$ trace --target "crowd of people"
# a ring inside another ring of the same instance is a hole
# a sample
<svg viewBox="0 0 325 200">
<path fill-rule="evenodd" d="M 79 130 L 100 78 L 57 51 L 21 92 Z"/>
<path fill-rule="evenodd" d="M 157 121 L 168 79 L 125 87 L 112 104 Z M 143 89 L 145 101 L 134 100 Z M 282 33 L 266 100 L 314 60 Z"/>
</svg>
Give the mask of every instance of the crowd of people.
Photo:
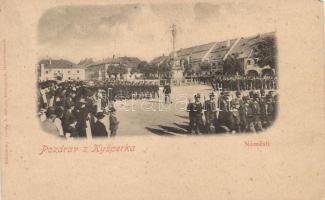
<svg viewBox="0 0 325 200">
<path fill-rule="evenodd" d="M 106 104 L 101 102 L 108 102 L 107 99 L 99 98 L 101 89 L 99 87 L 87 85 L 87 82 L 77 81 L 73 81 L 57 83 L 56 81 L 39 82 L 39 98 L 38 105 L 42 128 L 47 132 L 51 134 L 68 138 L 103 137 L 112 137 L 116 135 L 119 122 L 116 116 L 116 111 L 113 105 Z"/>
<path fill-rule="evenodd" d="M 101 137 L 114 137 L 117 133 L 119 122 L 116 116 L 116 110 L 113 103 L 118 100 L 133 99 L 150 99 L 159 97 L 159 85 L 148 82 L 108 81 L 71 81 L 59 82 L 51 81 L 39 82 L 39 98 L 38 103 L 39 115 L 43 129 L 47 132 L 60 136 L 68 138 Z M 189 113 L 189 134 L 194 132 L 197 134 L 203 133 L 240 132 L 258 132 L 262 131 L 271 125 L 275 119 L 277 111 L 276 77 L 253 78 L 242 76 L 241 78 L 220 76 L 214 78 L 211 82 L 214 90 L 219 92 L 217 96 L 214 92 L 209 94 L 209 99 L 202 101 L 200 94 L 196 94 L 193 101 L 188 103 L 187 110 Z M 166 104 L 172 103 L 171 98 L 171 84 L 165 84 L 162 91 L 164 98 Z"/>
<path fill-rule="evenodd" d="M 240 75 L 242 76 L 236 75 L 216 75 L 218 76 L 211 77 L 210 76 L 209 81 L 212 86 L 215 90 L 221 88 L 227 91 L 233 91 L 254 90 L 262 90 L 260 89 L 269 90 L 276 90 L 277 88 L 277 77 L 275 76 L 266 76 L 260 77 L 252 76 Z"/>
<path fill-rule="evenodd" d="M 153 83 L 142 81 L 137 82 L 121 81 L 71 81 L 59 82 L 50 80 L 48 81 L 39 82 L 39 94 L 38 107 L 43 129 L 47 132 L 66 137 L 96 137 L 103 136 L 107 137 L 116 135 L 119 122 L 116 117 L 116 111 L 114 107 L 114 102 L 117 100 L 134 99 L 140 99 L 159 98 L 159 86 Z M 105 125 L 105 119 L 109 118 L 109 125 Z M 110 133 L 108 132 L 106 127 L 109 127 Z"/>
<path fill-rule="evenodd" d="M 215 93 L 210 93 L 210 98 L 203 103 L 201 101 L 201 95 L 197 93 L 194 97 L 194 102 L 190 102 L 187 107 L 189 114 L 189 133 L 193 133 L 193 130 L 196 134 L 209 133 L 219 133 L 230 132 L 234 133 L 251 132 L 260 132 L 272 125 L 276 117 L 277 111 L 277 95 L 271 90 L 266 94 L 265 90 L 257 91 L 250 91 L 248 95 L 242 95 L 240 91 L 235 92 L 236 97 L 232 98 L 229 91 L 221 91 L 217 99 Z"/>
</svg>

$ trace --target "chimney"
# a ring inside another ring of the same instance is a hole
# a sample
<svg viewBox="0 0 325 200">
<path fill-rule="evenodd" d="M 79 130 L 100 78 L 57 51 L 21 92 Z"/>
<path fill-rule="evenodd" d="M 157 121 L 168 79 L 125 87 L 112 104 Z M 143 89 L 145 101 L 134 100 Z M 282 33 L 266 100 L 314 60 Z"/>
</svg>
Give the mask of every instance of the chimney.
<svg viewBox="0 0 325 200">
<path fill-rule="evenodd" d="M 51 56 L 49 59 L 49 63 L 51 66 L 52 61 Z"/>
<path fill-rule="evenodd" d="M 113 61 L 115 59 L 115 55 L 113 53 Z"/>
</svg>

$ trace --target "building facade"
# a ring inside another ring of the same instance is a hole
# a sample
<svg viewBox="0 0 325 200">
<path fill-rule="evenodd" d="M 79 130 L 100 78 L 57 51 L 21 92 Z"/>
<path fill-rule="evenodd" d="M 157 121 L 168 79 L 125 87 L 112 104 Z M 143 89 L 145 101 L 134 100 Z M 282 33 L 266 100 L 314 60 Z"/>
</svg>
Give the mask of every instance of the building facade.
<svg viewBox="0 0 325 200">
<path fill-rule="evenodd" d="M 40 81 L 53 80 L 59 81 L 78 80 L 85 80 L 85 70 L 81 67 L 79 67 L 75 64 L 69 61 L 61 59 L 59 60 L 50 59 L 46 59 L 41 61 L 38 63 L 38 73 L 39 79 Z"/>
<path fill-rule="evenodd" d="M 245 37 L 228 40 L 220 42 L 213 42 L 205 44 L 182 49 L 176 51 L 176 63 L 184 69 L 183 74 L 184 72 L 185 77 L 196 76 L 208 76 L 216 74 L 223 74 L 227 71 L 224 64 L 226 60 L 230 57 L 235 59 L 240 65 L 241 70 L 239 70 L 242 74 L 255 76 L 272 75 L 276 73 L 275 69 L 273 69 L 269 66 L 258 66 L 257 61 L 253 56 L 254 50 L 252 46 L 261 40 L 266 37 L 271 37 L 275 38 L 275 33 L 273 32 L 250 37 Z M 171 54 L 167 57 L 158 57 L 152 60 L 151 62 L 158 60 L 161 62 L 164 62 L 158 59 L 163 58 L 167 60 L 174 56 Z"/>
<path fill-rule="evenodd" d="M 99 61 L 93 63 L 85 67 L 85 79 L 88 80 L 106 80 L 110 79 L 125 80 L 131 80 L 136 79 L 139 74 L 132 74 L 131 72 L 133 68 L 136 68 L 141 61 L 137 58 L 133 57 L 117 57 L 119 58 L 112 57 L 114 58 L 109 58 Z"/>
</svg>

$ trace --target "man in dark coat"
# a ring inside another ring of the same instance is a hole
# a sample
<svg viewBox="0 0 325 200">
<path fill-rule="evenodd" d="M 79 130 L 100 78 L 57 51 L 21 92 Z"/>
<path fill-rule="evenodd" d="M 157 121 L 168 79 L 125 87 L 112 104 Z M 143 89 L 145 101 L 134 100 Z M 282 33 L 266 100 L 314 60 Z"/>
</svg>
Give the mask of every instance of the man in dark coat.
<svg viewBox="0 0 325 200">
<path fill-rule="evenodd" d="M 119 122 L 116 116 L 116 110 L 113 106 L 110 110 L 109 119 L 110 129 L 111 133 L 111 137 L 112 137 L 116 136 L 119 123 Z"/>
<path fill-rule="evenodd" d="M 103 122 L 103 120 L 105 116 L 103 112 L 98 112 L 97 115 L 97 120 L 95 124 L 94 125 L 94 132 L 92 132 L 92 137 L 108 137 L 108 133 L 105 126 Z"/>
<path fill-rule="evenodd" d="M 259 102 L 260 102 L 260 98 L 258 94 L 254 94 L 254 97 L 252 103 L 250 104 L 251 110 L 252 108 L 253 121 L 255 129 L 258 132 L 263 131 L 261 120 L 261 110 Z"/>
<path fill-rule="evenodd" d="M 65 135 L 67 138 L 71 137 L 76 138 L 74 137 L 78 137 L 78 132 L 76 128 L 77 121 L 75 117 L 73 116 L 72 116 L 67 123 L 68 124 L 65 128 Z"/>
<path fill-rule="evenodd" d="M 74 117 L 73 113 L 72 113 L 74 109 L 74 103 L 71 102 L 71 103 L 66 104 L 66 110 L 65 110 L 63 115 L 62 118 L 62 123 L 63 131 L 65 132 L 66 129 L 69 124 L 72 117 Z"/>
<path fill-rule="evenodd" d="M 79 137 L 87 137 L 87 135 L 86 131 L 87 125 L 86 120 L 88 119 L 88 115 L 89 111 L 87 107 L 86 108 L 86 103 L 85 99 L 81 98 L 77 104 L 77 108 L 75 110 L 74 115 L 75 115 L 77 119 L 77 123 L 76 127 L 79 134 Z"/>
<path fill-rule="evenodd" d="M 195 101 L 194 103 L 190 103 L 187 108 L 188 108 L 188 110 L 190 117 L 189 132 L 192 133 L 193 128 L 196 134 L 199 134 L 203 127 L 203 122 L 202 115 L 203 106 L 201 102 L 200 101 L 200 94 L 194 95 Z"/>
<path fill-rule="evenodd" d="M 171 89 L 170 84 L 166 84 L 164 87 L 163 92 L 165 95 L 165 104 L 167 104 L 167 101 L 171 103 L 172 103 L 171 100 L 170 93 L 171 95 Z"/>
<path fill-rule="evenodd" d="M 274 116 L 273 118 L 274 111 L 274 107 L 271 95 L 266 95 L 266 100 L 260 104 L 261 110 L 261 118 L 263 127 L 269 127 L 272 123 Z"/>
<path fill-rule="evenodd" d="M 212 93 L 208 96 L 210 96 L 210 99 L 205 101 L 204 103 L 205 113 L 204 111 L 206 121 L 205 126 L 208 133 L 211 133 L 211 125 L 212 125 L 216 126 L 217 114 L 216 116 L 217 107 L 216 109 L 215 97 L 214 93 Z"/>
</svg>

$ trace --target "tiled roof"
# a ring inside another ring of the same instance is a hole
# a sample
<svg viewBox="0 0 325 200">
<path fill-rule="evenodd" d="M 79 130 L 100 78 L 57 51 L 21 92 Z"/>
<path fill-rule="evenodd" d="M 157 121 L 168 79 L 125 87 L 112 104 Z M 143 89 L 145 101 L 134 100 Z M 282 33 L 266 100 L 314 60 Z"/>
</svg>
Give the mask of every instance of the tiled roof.
<svg viewBox="0 0 325 200">
<path fill-rule="evenodd" d="M 248 57 L 251 53 L 253 45 L 260 40 L 265 37 L 275 37 L 275 32 L 266 33 L 251 37 L 240 38 L 239 41 L 237 38 L 220 42 L 213 42 L 205 44 L 182 49 L 176 51 L 178 59 L 187 59 L 190 55 L 192 61 L 201 61 L 207 53 L 209 53 L 206 58 L 214 61 L 223 59 L 227 53 L 230 55 L 235 54 L 240 58 Z M 161 59 L 165 59 L 167 58 L 157 57 L 150 62 L 155 63 Z M 237 44 L 234 43 L 238 40 Z M 168 56 L 172 56 L 172 52 L 171 54 Z"/>
<path fill-rule="evenodd" d="M 162 55 L 164 56 L 160 56 L 156 57 L 150 61 L 150 64 L 158 64 L 163 62 L 170 57 L 168 56 Z"/>
<path fill-rule="evenodd" d="M 40 66 L 42 64 L 44 64 L 45 69 L 46 68 L 58 68 L 62 69 L 67 68 L 78 68 L 78 66 L 74 63 L 70 61 L 62 59 L 57 60 L 55 59 L 44 59 L 39 62 Z"/>
<path fill-rule="evenodd" d="M 210 53 L 209 58 L 212 60 L 219 60 L 223 59 L 223 58 L 229 50 L 234 44 L 236 40 L 237 39 L 233 39 L 231 40 L 219 42 L 216 45 Z"/>
<path fill-rule="evenodd" d="M 86 67 L 89 68 L 90 68 L 94 66 L 109 64 L 119 64 L 119 63 L 123 64 L 128 67 L 133 68 L 137 67 L 138 65 L 141 61 L 139 58 L 135 57 L 118 57 L 116 58 L 107 58 L 94 62 Z"/>
<path fill-rule="evenodd" d="M 189 56 L 191 56 L 192 61 L 197 60 L 203 59 L 202 58 L 211 48 L 215 43 L 216 42 L 211 42 L 211 43 L 195 46 L 183 49 L 178 50 L 177 52 L 177 56 L 182 59 L 187 58 Z"/>
<path fill-rule="evenodd" d="M 263 38 L 268 37 L 275 37 L 275 33 L 273 31 L 272 33 L 268 33 L 262 34 L 256 36 L 250 37 L 241 38 L 235 47 L 229 53 L 229 55 L 233 55 L 233 54 L 237 56 L 237 58 L 242 58 L 249 57 L 252 51 L 253 47 L 253 45 L 262 40 Z"/>
</svg>

